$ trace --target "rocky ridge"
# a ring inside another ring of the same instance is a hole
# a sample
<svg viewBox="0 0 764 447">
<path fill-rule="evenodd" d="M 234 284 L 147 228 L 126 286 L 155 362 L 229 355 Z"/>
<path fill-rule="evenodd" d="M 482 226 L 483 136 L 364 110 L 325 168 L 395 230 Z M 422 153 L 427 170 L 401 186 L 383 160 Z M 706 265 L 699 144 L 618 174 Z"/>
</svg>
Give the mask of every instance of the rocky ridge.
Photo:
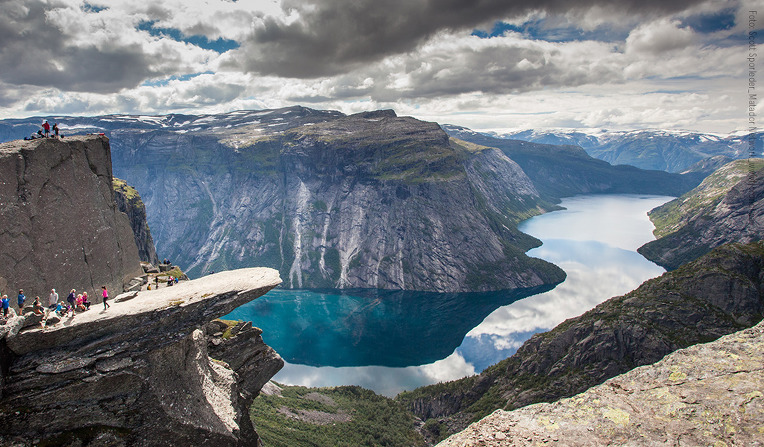
<svg viewBox="0 0 764 447">
<path fill-rule="evenodd" d="M 646 282 L 637 289 L 621 297 L 615 297 L 578 317 L 567 320 L 548 332 L 533 336 L 511 357 L 485 370 L 481 374 L 456 381 L 425 387 L 401 394 L 397 397 L 423 420 L 433 419 L 448 432 L 453 433 L 497 409 L 513 409 L 540 402 L 549 402 L 573 395 L 638 366 L 654 363 L 670 352 L 701 342 L 707 342 L 758 323 L 764 315 L 764 242 L 746 244 L 730 244 L 719 247 L 707 255 L 678 269 Z"/>
<path fill-rule="evenodd" d="M 578 194 L 603 193 L 626 193 L 680 195 L 697 185 L 707 174 L 702 172 L 692 172 L 681 175 L 654 170 L 644 170 L 628 165 L 612 165 L 605 161 L 591 157 L 583 148 L 572 144 L 554 145 L 495 137 L 456 126 L 444 126 L 447 133 L 451 136 L 477 144 L 497 148 L 520 166 L 536 187 L 542 197 L 553 200 Z"/>
<path fill-rule="evenodd" d="M 754 327 L 729 335 L 710 343 L 697 345 L 671 353 L 657 363 L 635 369 L 575 396 L 552 403 L 539 403 L 509 412 L 500 410 L 440 443 L 440 447 L 462 446 L 483 447 L 551 445 L 578 446 L 597 446 L 728 445 L 751 446 L 762 445 L 762 427 L 764 423 L 764 396 L 761 385 L 764 381 L 764 322 Z"/>
<path fill-rule="evenodd" d="M 52 138 L 29 141 L 17 141 L 0 144 L 0 236 L 0 287 L 3 291 L 23 289 L 28 298 L 37 295 L 45 299 L 53 286 L 62 291 L 71 288 L 97 290 L 104 284 L 111 290 L 121 291 L 132 278 L 142 274 L 136 247 L 128 219 L 116 206 L 112 189 L 112 168 L 110 147 L 107 139 L 96 134 L 61 140 Z"/>
<path fill-rule="evenodd" d="M 33 314 L 16 317 L 0 328 L 0 363 L 3 378 L 0 410 L 3 426 L 0 443 L 12 440 L 18 444 L 95 445 L 198 445 L 211 446 L 260 445 L 247 409 L 260 389 L 283 365 L 281 357 L 263 343 L 259 330 L 247 324 L 237 325 L 222 336 L 219 324 L 211 321 L 260 296 L 280 283 L 278 273 L 271 269 L 256 268 L 220 273 L 158 290 L 124 295 L 115 299 L 107 311 L 98 306 L 54 324 Z"/>
<path fill-rule="evenodd" d="M 721 156 L 738 159 L 750 156 L 750 136 L 738 134 L 725 135 L 687 131 L 670 131 L 654 129 L 622 131 L 593 130 L 586 132 L 567 130 L 526 130 L 500 135 L 501 138 L 520 140 L 537 143 L 580 146 L 591 156 L 615 165 L 624 164 L 650 170 L 660 170 L 677 173 L 687 170 L 694 164 L 709 158 Z M 755 153 L 762 154 L 762 133 L 754 134 Z"/>
<path fill-rule="evenodd" d="M 657 239 L 646 244 L 638 249 L 639 253 L 654 262 L 668 269 L 674 269 L 684 263 L 695 259 L 717 246 L 731 242 L 746 242 L 763 239 L 764 233 L 764 159 L 750 159 L 734 161 L 724 166 L 705 179 L 698 187 L 676 199 L 651 211 L 649 215 L 656 227 L 654 232 Z"/>
</svg>

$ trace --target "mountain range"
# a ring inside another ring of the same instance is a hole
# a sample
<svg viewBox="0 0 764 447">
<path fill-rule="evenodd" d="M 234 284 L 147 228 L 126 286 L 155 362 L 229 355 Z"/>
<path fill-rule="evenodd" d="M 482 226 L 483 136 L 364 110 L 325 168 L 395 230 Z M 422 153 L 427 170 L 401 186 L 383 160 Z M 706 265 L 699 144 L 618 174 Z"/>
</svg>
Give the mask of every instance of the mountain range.
<svg viewBox="0 0 764 447">
<path fill-rule="evenodd" d="M 678 173 L 690 169 L 694 164 L 711 157 L 722 156 L 729 160 L 749 157 L 751 152 L 750 134 L 740 132 L 726 135 L 688 131 L 671 131 L 656 129 L 650 129 L 627 131 L 611 131 L 600 129 L 582 131 L 559 129 L 561 130 L 523 130 L 506 133 L 494 133 L 488 134 L 499 138 L 559 145 L 573 145 L 581 147 L 591 156 L 608 162 L 615 165 L 622 164 L 630 165 L 645 169 L 661 170 Z M 761 155 L 764 147 L 762 140 L 763 133 L 754 133 L 754 153 Z M 444 126 L 448 131 L 459 126 Z"/>
<path fill-rule="evenodd" d="M 278 269 L 287 288 L 369 288 L 447 292 L 466 292 L 529 288 L 559 283 L 565 274 L 550 263 L 528 257 L 523 253 L 541 242 L 516 230 L 517 222 L 554 208 L 561 197 L 584 193 L 646 193 L 680 195 L 697 185 L 705 174 L 697 172 L 680 175 L 609 164 L 591 157 L 579 147 L 551 145 L 496 138 L 466 131 L 446 133 L 440 125 L 397 115 L 389 110 L 347 116 L 339 112 L 293 107 L 278 110 L 242 111 L 213 115 L 54 117 L 64 135 L 76 132 L 103 133 L 110 138 L 115 176 L 135 187 L 145 204 L 148 220 L 158 253 L 184 268 L 191 277 L 232 268 L 266 266 Z M 0 121 L 0 138 L 19 137 L 34 132 L 39 119 Z"/>
</svg>

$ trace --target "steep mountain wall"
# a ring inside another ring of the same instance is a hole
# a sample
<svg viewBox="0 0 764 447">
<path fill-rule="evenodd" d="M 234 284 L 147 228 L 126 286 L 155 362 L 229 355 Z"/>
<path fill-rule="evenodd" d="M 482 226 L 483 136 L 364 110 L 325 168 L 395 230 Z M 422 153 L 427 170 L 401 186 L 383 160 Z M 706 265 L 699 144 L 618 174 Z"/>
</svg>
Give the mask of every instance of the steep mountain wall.
<svg viewBox="0 0 764 447">
<path fill-rule="evenodd" d="M 456 292 L 524 288 L 562 281 L 565 273 L 548 263 L 525 256 L 524 252 L 540 242 L 516 230 L 516 222 L 549 207 L 519 166 L 498 150 L 450 141 L 437 124 L 396 116 L 390 110 L 344 117 L 296 108 L 258 113 L 242 125 L 227 127 L 224 122 L 192 132 L 177 132 L 172 128 L 141 132 L 127 129 L 112 132 L 115 168 L 119 175 L 141 192 L 158 250 L 193 276 L 230 268 L 263 265 L 279 269 L 287 287 L 318 288 L 374 288 Z"/>
<path fill-rule="evenodd" d="M 567 320 L 548 332 L 533 336 L 511 357 L 487 369 L 479 375 L 452 382 L 425 387 L 397 396 L 422 419 L 436 418 L 450 432 L 460 431 L 470 422 L 480 418 L 499 408 L 512 409 L 539 402 L 550 402 L 576 394 L 635 367 L 654 363 L 670 352 L 698 343 L 706 342 L 757 324 L 764 315 L 764 242 L 746 244 L 730 244 L 719 247 L 705 256 L 674 271 L 646 282 L 637 289 L 621 297 L 615 297 L 578 317 Z"/>
<path fill-rule="evenodd" d="M 53 287 L 65 296 L 68 289 L 89 290 L 94 298 L 101 285 L 105 285 L 111 290 L 119 292 L 130 279 L 142 273 L 137 250 L 128 219 L 116 206 L 112 189 L 112 166 L 108 138 L 90 135 L 74 138 L 8 142 L 0 145 L 0 250 L 0 286 L 4 292 L 23 288 L 27 297 L 47 297 Z"/>
<path fill-rule="evenodd" d="M 142 261 L 157 265 L 159 261 L 149 227 L 147 221 L 146 210 L 139 194 L 135 189 L 120 179 L 114 178 L 113 185 L 115 200 L 119 210 L 125 213 L 128 217 L 133 233 L 139 256 Z"/>
<path fill-rule="evenodd" d="M 697 187 L 684 195 L 651 211 L 648 215 L 656 226 L 655 235 L 659 238 L 644 245 L 638 249 L 639 253 L 654 262 L 670 270 L 678 267 L 683 263 L 696 259 L 715 247 L 730 242 L 747 242 L 764 239 L 764 159 L 751 159 L 734 161 L 717 170 Z"/>
</svg>

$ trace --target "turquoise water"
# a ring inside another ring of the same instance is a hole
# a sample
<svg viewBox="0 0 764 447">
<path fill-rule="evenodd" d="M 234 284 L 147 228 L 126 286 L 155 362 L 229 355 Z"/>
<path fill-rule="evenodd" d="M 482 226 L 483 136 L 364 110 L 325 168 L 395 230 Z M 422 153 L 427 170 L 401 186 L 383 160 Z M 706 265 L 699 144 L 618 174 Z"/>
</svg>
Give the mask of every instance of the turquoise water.
<svg viewBox="0 0 764 447">
<path fill-rule="evenodd" d="M 460 345 L 466 333 L 478 325 L 495 309 L 551 288 L 541 290 L 523 290 L 514 292 L 458 294 L 450 294 L 373 290 L 353 290 L 339 291 L 273 290 L 264 297 L 253 301 L 237 309 L 225 318 L 252 321 L 263 330 L 263 337 L 287 362 L 315 366 L 366 366 L 371 365 L 401 367 L 431 363 L 447 357 Z"/>
<path fill-rule="evenodd" d="M 636 248 L 653 238 L 647 211 L 671 199 L 663 196 L 617 195 L 589 195 L 565 199 L 561 205 L 567 209 L 535 217 L 522 223 L 520 229 L 541 239 L 544 245 L 527 253 L 554 263 L 567 271 L 567 280 L 552 290 L 527 290 L 511 293 L 439 294 L 431 293 L 369 290 L 337 291 L 274 290 L 262 297 L 237 309 L 225 318 L 246 320 L 263 329 L 263 339 L 284 358 L 288 365 L 273 379 L 281 383 L 314 386 L 359 385 L 390 396 L 404 390 L 474 374 L 512 354 L 531 334 L 550 329 L 565 319 L 581 314 L 607 299 L 630 291 L 647 279 L 660 275 L 664 270 L 635 253 Z"/>
</svg>

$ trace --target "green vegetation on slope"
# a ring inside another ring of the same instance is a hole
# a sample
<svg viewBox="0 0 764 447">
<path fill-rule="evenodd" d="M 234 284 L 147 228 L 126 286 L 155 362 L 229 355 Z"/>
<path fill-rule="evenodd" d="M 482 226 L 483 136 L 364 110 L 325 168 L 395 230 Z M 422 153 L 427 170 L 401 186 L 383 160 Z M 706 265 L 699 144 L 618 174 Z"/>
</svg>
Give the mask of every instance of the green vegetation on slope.
<svg viewBox="0 0 764 447">
<path fill-rule="evenodd" d="M 655 226 L 654 235 L 658 238 L 665 236 L 681 229 L 686 223 L 686 219 L 690 216 L 706 213 L 718 204 L 733 187 L 751 173 L 764 168 L 764 159 L 751 159 L 749 160 L 739 160 L 729 163 L 709 176 L 698 186 L 680 197 L 652 210 L 649 214 L 651 220 Z"/>
<path fill-rule="evenodd" d="M 355 386 L 345 386 L 333 388 L 312 388 L 287 386 L 281 388 L 280 393 L 269 395 L 261 395 L 255 400 L 251 409 L 251 416 L 259 435 L 267 447 L 352 447 L 365 446 L 408 447 L 425 445 L 424 440 L 415 430 L 414 416 L 392 399 L 377 395 L 371 391 Z"/>
</svg>

